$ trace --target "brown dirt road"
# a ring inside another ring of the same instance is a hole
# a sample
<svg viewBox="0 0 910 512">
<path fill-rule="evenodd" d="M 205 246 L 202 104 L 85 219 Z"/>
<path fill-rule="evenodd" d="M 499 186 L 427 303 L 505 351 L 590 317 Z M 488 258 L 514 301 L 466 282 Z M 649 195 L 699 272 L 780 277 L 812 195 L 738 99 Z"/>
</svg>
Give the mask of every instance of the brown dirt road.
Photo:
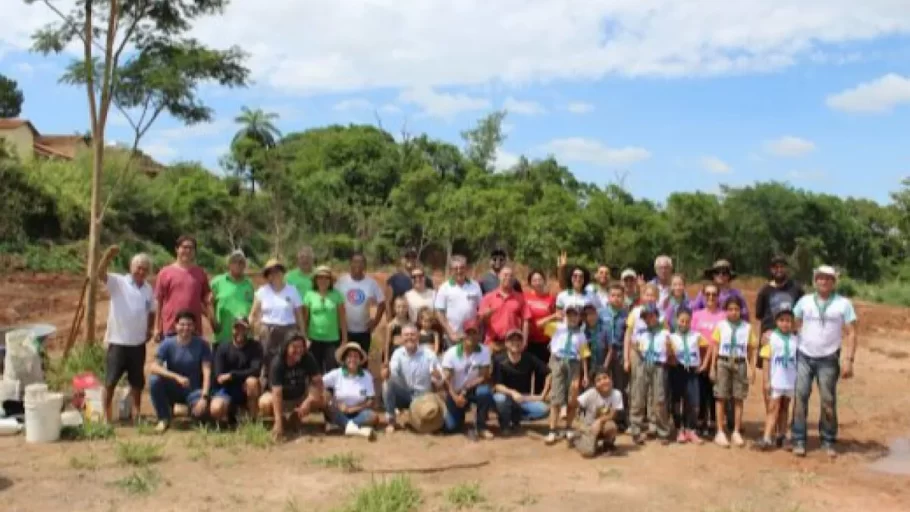
<svg viewBox="0 0 910 512">
<path fill-rule="evenodd" d="M 364 468 L 392 468 L 409 465 L 489 460 L 485 467 L 411 476 L 425 498 L 419 510 L 453 510 L 445 491 L 462 482 L 478 482 L 484 499 L 471 510 L 512 511 L 601 511 L 615 507 L 627 510 L 732 511 L 910 510 L 910 477 L 876 473 L 867 466 L 884 454 L 891 439 L 910 436 L 910 405 L 906 387 L 910 380 L 910 316 L 907 309 L 858 303 L 861 332 L 855 379 L 841 382 L 839 407 L 843 455 L 832 462 L 816 451 L 801 461 L 782 451 L 764 455 L 747 449 L 722 450 L 711 445 L 662 447 L 653 443 L 635 449 L 625 437 L 620 440 L 621 456 L 585 461 L 564 446 L 546 447 L 536 438 L 505 439 L 473 444 L 461 437 L 450 438 L 418 436 L 406 433 L 380 437 L 375 443 L 314 433 L 263 453 L 250 448 L 212 449 L 201 459 L 186 447 L 193 433 L 172 432 L 160 439 L 144 438 L 165 444 L 165 460 L 157 464 L 163 480 L 154 493 L 137 498 L 110 484 L 133 471 L 117 463 L 116 442 L 62 443 L 41 446 L 25 445 L 22 437 L 0 438 L 0 510 L 36 512 L 65 509 L 74 511 L 261 510 L 329 510 L 345 501 L 354 490 L 386 476 L 368 472 L 348 473 L 313 466 L 312 458 L 348 452 L 361 456 Z M 65 334 L 78 300 L 80 277 L 36 274 L 0 275 L 0 324 L 41 321 L 54 324 Z M 752 392 L 746 410 L 747 435 L 756 436 L 762 416 L 759 396 Z M 94 454 L 98 466 L 86 469 L 72 468 L 72 460 Z M 120 439 L 138 437 L 134 428 L 118 429 Z M 755 283 L 743 283 L 750 303 L 754 301 Z M 819 407 L 812 405 L 813 422 Z M 105 301 L 100 318 L 106 315 Z"/>
</svg>

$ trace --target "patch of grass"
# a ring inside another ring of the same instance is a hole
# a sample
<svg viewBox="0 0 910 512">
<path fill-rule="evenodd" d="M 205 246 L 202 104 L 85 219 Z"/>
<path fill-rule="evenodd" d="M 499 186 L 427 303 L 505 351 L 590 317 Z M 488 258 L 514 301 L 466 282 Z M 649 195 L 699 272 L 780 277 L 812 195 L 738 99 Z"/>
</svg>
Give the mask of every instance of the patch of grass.
<svg viewBox="0 0 910 512">
<path fill-rule="evenodd" d="M 61 431 L 61 436 L 63 439 L 83 441 L 108 440 L 115 437 L 115 431 L 113 426 L 100 421 L 85 420 L 81 425 L 74 427 L 64 427 Z"/>
<path fill-rule="evenodd" d="M 864 283 L 850 279 L 845 277 L 838 280 L 838 293 L 850 297 L 855 297 L 867 301 L 897 306 L 910 306 L 910 284 L 906 280 L 896 279 L 891 279 L 877 283 Z"/>
<path fill-rule="evenodd" d="M 351 452 L 344 452 L 325 457 L 315 458 L 311 460 L 312 464 L 322 467 L 329 468 L 336 468 L 348 473 L 358 472 L 362 470 L 360 463 L 362 457 Z"/>
<path fill-rule="evenodd" d="M 49 388 L 57 390 L 65 390 L 71 388 L 73 377 L 84 372 L 91 372 L 103 383 L 105 369 L 106 353 L 102 343 L 81 343 L 74 346 L 66 360 L 53 361 L 49 365 L 46 378 Z"/>
<path fill-rule="evenodd" d="M 151 468 L 144 468 L 135 471 L 113 482 L 110 484 L 132 495 L 144 495 L 152 493 L 158 486 L 161 480 L 160 474 Z"/>
<path fill-rule="evenodd" d="M 239 424 L 235 432 L 236 436 L 242 444 L 259 449 L 264 449 L 272 446 L 274 443 L 270 429 L 260 420 L 254 421 L 244 421 Z"/>
<path fill-rule="evenodd" d="M 83 456 L 72 456 L 69 461 L 70 467 L 77 470 L 85 470 L 94 471 L 98 469 L 99 465 L 99 461 L 97 457 L 94 453 L 89 453 Z"/>
<path fill-rule="evenodd" d="M 163 445 L 139 442 L 127 442 L 118 443 L 117 450 L 117 456 L 119 461 L 124 464 L 141 467 L 147 466 L 163 460 Z"/>
<path fill-rule="evenodd" d="M 486 498 L 483 495 L 478 482 L 465 482 L 457 485 L 449 489 L 446 493 L 446 498 L 449 504 L 453 506 L 456 510 L 467 509 L 485 502 Z"/>
<path fill-rule="evenodd" d="M 421 502 L 421 496 L 419 490 L 407 476 L 397 476 L 389 480 L 375 481 L 361 490 L 345 505 L 340 508 L 335 509 L 335 512 L 414 512 Z"/>
<path fill-rule="evenodd" d="M 135 427 L 137 434 L 141 436 L 156 436 L 160 435 L 155 431 L 155 423 L 144 419 L 139 419 L 136 424 Z"/>
</svg>

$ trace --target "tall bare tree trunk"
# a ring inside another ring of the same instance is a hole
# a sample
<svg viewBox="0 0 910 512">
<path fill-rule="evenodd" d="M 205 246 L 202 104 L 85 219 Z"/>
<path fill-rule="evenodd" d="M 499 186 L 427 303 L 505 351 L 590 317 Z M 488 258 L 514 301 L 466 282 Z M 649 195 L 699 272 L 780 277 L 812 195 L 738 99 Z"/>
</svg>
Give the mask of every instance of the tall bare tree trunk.
<svg viewBox="0 0 910 512">
<path fill-rule="evenodd" d="M 86 300 L 86 342 L 91 343 L 97 342 L 96 331 L 98 272 L 101 224 L 100 220 L 101 200 L 100 193 L 103 164 L 104 142 L 104 135 L 102 131 L 97 130 L 102 133 L 93 133 L 93 141 L 94 147 L 91 190 L 90 226 L 87 265 L 87 276 L 89 281 Z"/>
</svg>

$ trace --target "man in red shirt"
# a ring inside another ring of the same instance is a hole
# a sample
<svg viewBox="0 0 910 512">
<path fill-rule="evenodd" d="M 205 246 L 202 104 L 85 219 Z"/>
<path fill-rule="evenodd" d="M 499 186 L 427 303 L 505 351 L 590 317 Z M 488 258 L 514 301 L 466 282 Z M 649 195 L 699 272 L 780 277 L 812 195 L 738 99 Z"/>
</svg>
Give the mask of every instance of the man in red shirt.
<svg viewBox="0 0 910 512">
<path fill-rule="evenodd" d="M 494 354 L 503 351 L 506 334 L 513 330 L 519 330 L 523 333 L 522 349 L 526 346 L 528 338 L 529 320 L 531 316 L 530 310 L 522 294 L 515 291 L 512 285 L 513 273 L 511 267 L 505 266 L 499 271 L 499 288 L 483 296 L 479 307 L 480 319 L 484 323 L 485 341 Z"/>
<path fill-rule="evenodd" d="M 195 335 L 201 336 L 203 332 L 201 317 L 206 316 L 211 321 L 213 317 L 209 310 L 209 301 L 210 290 L 209 279 L 205 271 L 195 264 L 196 242 L 194 238 L 184 235 L 177 239 L 176 250 L 177 257 L 175 262 L 161 269 L 155 280 L 155 295 L 157 302 L 157 316 L 155 320 L 155 340 L 159 341 L 164 337 L 175 333 L 176 314 L 184 309 L 194 314 Z"/>
</svg>

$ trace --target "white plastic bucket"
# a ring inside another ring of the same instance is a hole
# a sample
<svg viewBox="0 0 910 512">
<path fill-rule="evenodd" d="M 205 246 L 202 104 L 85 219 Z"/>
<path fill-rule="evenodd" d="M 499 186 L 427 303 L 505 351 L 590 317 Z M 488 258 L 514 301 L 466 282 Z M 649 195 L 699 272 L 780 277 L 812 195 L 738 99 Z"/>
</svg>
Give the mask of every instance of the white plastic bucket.
<svg viewBox="0 0 910 512">
<path fill-rule="evenodd" d="M 57 441 L 60 436 L 62 426 L 61 417 L 61 411 L 64 399 L 62 393 L 41 393 L 40 389 L 33 389 L 39 385 L 33 385 L 26 388 L 26 398 L 24 402 L 26 442 L 31 443 L 47 443 Z"/>
</svg>

